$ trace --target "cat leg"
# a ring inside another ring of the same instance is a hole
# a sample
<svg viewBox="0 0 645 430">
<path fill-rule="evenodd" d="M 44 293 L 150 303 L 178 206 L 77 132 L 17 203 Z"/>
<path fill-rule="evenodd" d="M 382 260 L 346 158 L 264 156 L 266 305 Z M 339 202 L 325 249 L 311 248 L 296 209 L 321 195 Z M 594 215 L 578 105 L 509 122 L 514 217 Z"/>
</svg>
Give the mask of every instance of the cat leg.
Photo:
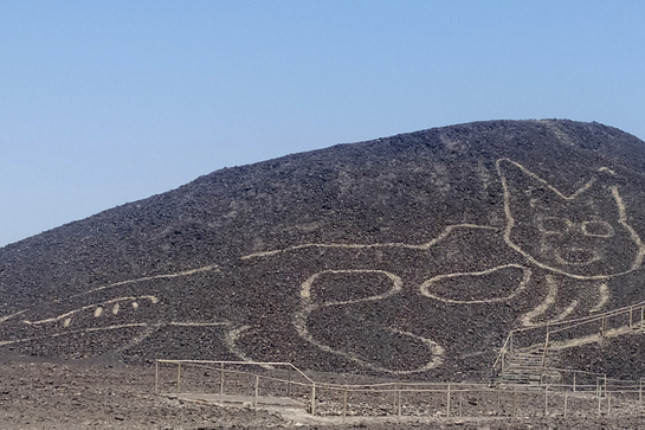
<svg viewBox="0 0 645 430">
<path fill-rule="evenodd" d="M 478 362 L 495 353 L 507 334 L 514 326 L 518 315 L 536 298 L 528 289 L 531 279 L 531 268 L 519 264 L 510 263 L 481 270 L 474 270 L 437 275 L 424 281 L 419 288 L 424 311 L 423 330 L 446 348 L 446 360 L 456 366 L 478 366 Z"/>
<path fill-rule="evenodd" d="M 579 300 L 572 300 L 563 308 L 557 304 L 560 290 L 560 282 L 561 280 L 552 275 L 548 275 L 545 277 L 548 290 L 546 297 L 534 308 L 521 317 L 521 322 L 524 327 L 531 327 L 541 325 L 549 324 L 562 321 L 574 313 L 574 311 L 579 307 Z"/>
<path fill-rule="evenodd" d="M 333 270 L 318 272 L 306 280 L 301 287 L 301 307 L 294 317 L 293 324 L 300 337 L 324 352 L 335 355 L 353 363 L 376 371 L 397 374 L 407 374 L 427 371 L 441 365 L 443 361 L 444 349 L 433 340 L 396 328 L 387 316 L 397 304 L 389 305 L 389 301 L 402 290 L 402 279 L 389 272 L 378 270 L 363 269 L 365 270 Z"/>
<path fill-rule="evenodd" d="M 599 284 L 598 287 L 597 297 L 597 301 L 589 311 L 590 314 L 601 312 L 605 307 L 610 298 L 610 292 L 607 284 L 603 282 L 603 283 Z"/>
<path fill-rule="evenodd" d="M 610 292 L 606 282 L 592 283 L 548 274 L 545 278 L 548 290 L 547 294 L 541 303 L 521 317 L 522 326 L 526 327 L 563 322 L 568 319 L 579 318 L 603 311 L 610 299 Z"/>
</svg>

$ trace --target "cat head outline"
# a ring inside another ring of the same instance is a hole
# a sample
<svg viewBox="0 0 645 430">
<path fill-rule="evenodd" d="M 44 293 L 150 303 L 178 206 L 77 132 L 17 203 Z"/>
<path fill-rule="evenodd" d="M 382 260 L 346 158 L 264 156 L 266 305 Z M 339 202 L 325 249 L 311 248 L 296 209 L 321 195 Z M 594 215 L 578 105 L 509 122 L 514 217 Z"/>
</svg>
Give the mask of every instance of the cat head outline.
<svg viewBox="0 0 645 430">
<path fill-rule="evenodd" d="M 618 188 L 608 176 L 614 173 L 607 168 L 602 168 L 589 180 L 571 194 L 565 194 L 540 177 L 513 160 L 504 158 L 497 160 L 496 165 L 502 184 L 506 222 L 504 241 L 535 265 L 559 274 L 578 279 L 606 279 L 634 271 L 642 265 L 645 248 L 637 232 L 628 222 L 625 206 Z"/>
</svg>

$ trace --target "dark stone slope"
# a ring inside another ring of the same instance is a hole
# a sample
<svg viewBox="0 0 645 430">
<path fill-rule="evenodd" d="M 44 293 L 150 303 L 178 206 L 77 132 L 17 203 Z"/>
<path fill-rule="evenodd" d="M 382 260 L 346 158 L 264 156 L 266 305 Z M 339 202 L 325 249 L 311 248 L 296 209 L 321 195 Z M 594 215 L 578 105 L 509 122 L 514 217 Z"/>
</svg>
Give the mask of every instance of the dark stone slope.
<svg viewBox="0 0 645 430">
<path fill-rule="evenodd" d="M 80 358 L 110 355 L 134 362 L 160 357 L 288 361 L 307 369 L 363 372 L 411 377 L 476 377 L 486 372 L 509 329 L 560 319 L 578 318 L 645 300 L 642 265 L 645 233 L 645 147 L 642 141 L 617 129 L 595 123 L 550 120 L 481 122 L 428 130 L 289 156 L 247 166 L 220 170 L 167 193 L 124 205 L 0 249 L 0 350 L 51 357 Z"/>
</svg>

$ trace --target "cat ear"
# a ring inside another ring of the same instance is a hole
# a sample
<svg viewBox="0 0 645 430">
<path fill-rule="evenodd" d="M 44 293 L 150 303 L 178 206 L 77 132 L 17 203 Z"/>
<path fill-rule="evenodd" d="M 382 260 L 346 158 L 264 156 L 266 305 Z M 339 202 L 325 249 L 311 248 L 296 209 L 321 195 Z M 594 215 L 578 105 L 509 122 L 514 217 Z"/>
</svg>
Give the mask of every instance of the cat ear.
<svg viewBox="0 0 645 430">
<path fill-rule="evenodd" d="M 602 168 L 590 177 L 588 181 L 571 193 L 564 193 L 518 163 L 509 159 L 499 159 L 496 164 L 502 183 L 505 201 L 509 208 L 526 208 L 540 206 L 554 208 L 559 207 L 571 209 L 571 204 L 575 201 L 577 205 L 588 206 L 588 210 L 596 209 L 592 212 L 607 214 L 609 216 L 617 215 L 620 208 L 620 197 L 618 193 L 618 180 L 615 173 L 607 168 Z"/>
<path fill-rule="evenodd" d="M 533 207 L 538 201 L 555 202 L 560 199 L 567 199 L 567 197 L 550 185 L 543 179 L 533 173 L 517 162 L 507 159 L 501 159 L 497 161 L 497 168 L 501 179 L 506 202 L 515 206 Z"/>
</svg>

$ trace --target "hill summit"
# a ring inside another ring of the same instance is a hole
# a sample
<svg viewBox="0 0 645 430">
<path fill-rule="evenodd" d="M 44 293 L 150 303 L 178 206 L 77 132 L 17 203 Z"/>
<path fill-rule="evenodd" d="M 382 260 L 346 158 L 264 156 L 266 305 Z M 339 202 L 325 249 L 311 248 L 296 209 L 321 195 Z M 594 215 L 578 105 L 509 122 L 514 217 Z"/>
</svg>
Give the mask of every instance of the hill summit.
<svg viewBox="0 0 645 430">
<path fill-rule="evenodd" d="M 599 124 L 560 120 L 479 122 L 432 129 L 288 156 L 251 165 L 215 171 L 173 191 L 124 205 L 1 248 L 0 253 L 0 351 L 56 358 L 116 357 L 131 362 L 171 358 L 289 361 L 304 369 L 432 378 L 465 378 L 484 373 L 491 365 L 509 330 L 585 317 L 644 301 L 643 260 L 645 253 L 645 143 L 617 129 Z M 625 342 L 639 347 L 640 336 L 630 336 Z M 565 364 L 576 365 L 574 353 Z"/>
</svg>

